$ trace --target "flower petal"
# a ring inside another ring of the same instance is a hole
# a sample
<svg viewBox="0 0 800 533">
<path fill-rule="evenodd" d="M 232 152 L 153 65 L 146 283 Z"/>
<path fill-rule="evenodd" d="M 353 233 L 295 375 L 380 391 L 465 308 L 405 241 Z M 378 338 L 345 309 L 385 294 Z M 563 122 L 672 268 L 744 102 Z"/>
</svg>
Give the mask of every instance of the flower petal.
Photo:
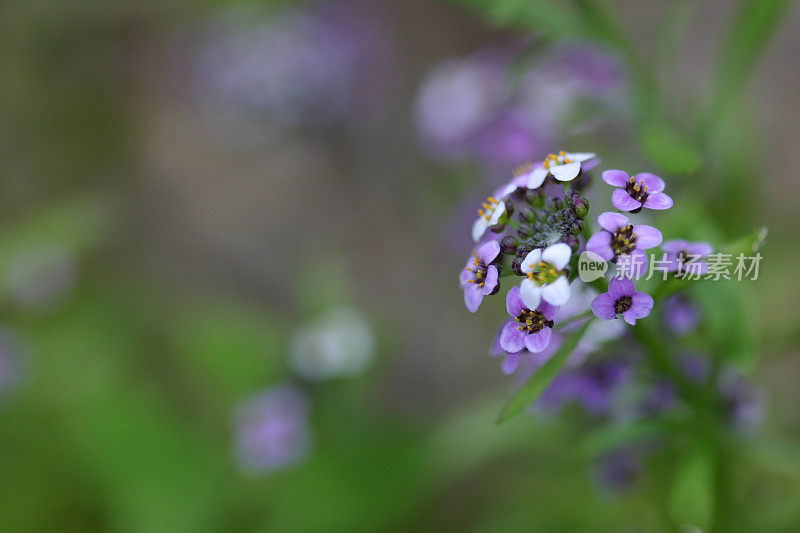
<svg viewBox="0 0 800 533">
<path fill-rule="evenodd" d="M 536 353 L 542 352 L 548 345 L 551 337 L 551 329 L 547 327 L 535 333 L 525 335 L 525 345 L 528 351 Z"/>
<path fill-rule="evenodd" d="M 625 189 L 619 188 L 612 192 L 612 203 L 614 207 L 622 211 L 630 212 L 640 208 L 643 204 L 641 202 L 633 198 L 627 193 Z"/>
<path fill-rule="evenodd" d="M 612 237 L 610 233 L 606 231 L 599 231 L 590 237 L 586 245 L 586 250 L 597 254 L 607 261 L 611 260 L 614 256 L 613 250 L 611 247 L 611 239 Z"/>
<path fill-rule="evenodd" d="M 624 187 L 629 181 L 630 176 L 626 172 L 619 170 L 605 170 L 601 176 L 603 180 L 610 185 L 620 187 Z"/>
<path fill-rule="evenodd" d="M 626 311 L 622 314 L 623 318 L 627 323 L 631 325 L 635 325 L 636 323 L 636 317 L 634 313 L 633 309 L 628 309 L 630 310 Z"/>
<path fill-rule="evenodd" d="M 506 300 L 507 312 L 512 317 L 518 317 L 526 308 L 520 294 L 520 286 L 515 286 L 508 292 Z"/>
<path fill-rule="evenodd" d="M 636 183 L 642 182 L 648 189 L 648 193 L 657 193 L 663 191 L 665 187 L 665 183 L 663 179 L 653 173 L 644 172 L 635 175 L 634 179 Z"/>
<path fill-rule="evenodd" d="M 508 323 L 514 321 L 507 319 L 499 328 L 494 338 L 494 340 L 489 352 L 490 357 L 497 357 L 501 355 L 505 355 L 506 351 L 502 347 L 500 344 L 500 338 L 502 334 L 503 329 Z"/>
<path fill-rule="evenodd" d="M 519 363 L 520 357 L 520 353 L 512 353 L 507 355 L 503 362 L 501 366 L 502 372 L 506 375 L 510 375 L 514 373 L 517 369 Z"/>
<path fill-rule="evenodd" d="M 652 248 L 661 244 L 663 238 L 661 233 L 658 229 L 651 226 L 643 225 L 638 225 L 633 227 L 633 231 L 636 235 L 636 249 L 646 250 L 647 249 Z"/>
<path fill-rule="evenodd" d="M 604 212 L 598 216 L 597 223 L 605 230 L 611 233 L 615 232 L 619 229 L 628 225 L 630 220 L 625 216 L 621 214 L 613 212 Z"/>
<path fill-rule="evenodd" d="M 580 173 L 581 167 L 581 163 L 576 161 L 571 163 L 560 165 L 551 166 L 549 170 L 550 174 L 556 179 L 564 182 L 573 180 Z"/>
<path fill-rule="evenodd" d="M 492 293 L 498 285 L 499 273 L 498 268 L 494 265 L 490 265 L 487 269 L 486 276 L 484 280 L 484 286 L 482 287 L 484 295 L 488 295 Z"/>
<path fill-rule="evenodd" d="M 536 283 L 529 279 L 524 279 L 520 286 L 520 295 L 525 305 L 528 309 L 536 309 L 541 300 L 542 290 Z"/>
<path fill-rule="evenodd" d="M 616 317 L 615 305 L 616 301 L 609 293 L 602 293 L 593 299 L 590 305 L 592 311 L 596 317 L 605 320 L 610 320 Z"/>
<path fill-rule="evenodd" d="M 487 230 L 489 225 L 487 220 L 483 217 L 479 217 L 473 225 L 472 230 L 472 235 L 473 241 L 478 242 Z"/>
<path fill-rule="evenodd" d="M 543 315 L 548 320 L 553 320 L 559 308 L 553 305 L 548 302 L 542 300 L 535 310 Z"/>
<path fill-rule="evenodd" d="M 553 282 L 542 287 L 542 299 L 553 305 L 558 306 L 565 304 L 569 300 L 570 292 L 569 282 L 568 282 L 567 277 L 562 275 Z"/>
<path fill-rule="evenodd" d="M 651 209 L 658 210 L 665 210 L 671 208 L 673 205 L 673 201 L 671 197 L 664 193 L 659 192 L 649 194 L 644 203 L 644 207 Z"/>
<path fill-rule="evenodd" d="M 664 241 L 661 246 L 661 249 L 671 255 L 677 256 L 681 251 L 686 249 L 689 243 L 687 241 L 679 239 Z"/>
<path fill-rule="evenodd" d="M 488 220 L 488 225 L 491 226 L 496 225 L 506 210 L 505 201 L 500 200 L 493 210 L 489 222 Z"/>
<path fill-rule="evenodd" d="M 474 283 L 466 285 L 464 289 L 464 298 L 466 306 L 469 312 L 473 313 L 477 311 L 482 301 L 484 295 L 481 287 Z"/>
<path fill-rule="evenodd" d="M 554 266 L 557 270 L 561 270 L 566 267 L 570 260 L 571 254 L 571 250 L 570 246 L 564 243 L 558 243 L 549 246 L 543 250 L 541 255 L 542 261 L 549 263 Z"/>
<path fill-rule="evenodd" d="M 548 173 L 548 171 L 542 166 L 540 166 L 535 168 L 529 173 L 526 185 L 528 189 L 536 189 L 540 187 L 544 181 Z"/>
<path fill-rule="evenodd" d="M 654 299 L 648 294 L 641 291 L 636 291 L 632 298 L 632 305 L 630 310 L 634 313 L 635 318 L 643 318 L 649 315 L 654 305 Z"/>
<path fill-rule="evenodd" d="M 696 242 L 692 243 L 687 243 L 684 249 L 691 254 L 703 257 L 710 255 L 713 251 L 713 247 L 711 244 L 704 242 Z"/>
<path fill-rule="evenodd" d="M 526 334 L 519 330 L 517 323 L 513 321 L 509 321 L 503 328 L 500 337 L 500 344 L 503 349 L 510 353 L 516 353 L 522 350 L 525 346 L 525 340 Z"/>
<path fill-rule="evenodd" d="M 493 240 L 488 242 L 481 246 L 478 250 L 478 257 L 486 266 L 496 259 L 500 252 L 500 246 L 498 242 Z"/>
<path fill-rule="evenodd" d="M 538 248 L 528 253 L 528 254 L 523 261 L 520 268 L 525 273 L 529 273 L 534 270 L 534 266 L 538 264 L 541 260 L 542 256 L 542 250 Z"/>
<path fill-rule="evenodd" d="M 608 293 L 615 301 L 625 297 L 632 297 L 636 292 L 635 284 L 630 278 L 621 278 L 615 277 L 610 281 L 609 286 Z"/>
<path fill-rule="evenodd" d="M 513 182 L 511 182 L 500 188 L 495 191 L 494 197 L 500 200 L 502 200 L 515 191 L 516 191 L 517 187 Z"/>
<path fill-rule="evenodd" d="M 581 163 L 588 160 L 592 159 L 596 157 L 596 153 L 565 153 L 565 157 L 572 161 Z"/>
</svg>

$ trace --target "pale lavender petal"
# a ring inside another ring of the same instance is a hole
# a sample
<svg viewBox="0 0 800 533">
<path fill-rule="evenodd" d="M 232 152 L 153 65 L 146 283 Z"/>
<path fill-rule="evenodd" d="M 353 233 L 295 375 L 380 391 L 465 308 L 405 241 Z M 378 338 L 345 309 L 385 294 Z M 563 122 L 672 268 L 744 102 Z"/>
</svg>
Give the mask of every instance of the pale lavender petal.
<svg viewBox="0 0 800 533">
<path fill-rule="evenodd" d="M 614 186 L 621 187 L 625 187 L 629 180 L 630 176 L 626 172 L 619 170 L 607 170 L 602 173 L 602 179 L 607 183 Z"/>
<path fill-rule="evenodd" d="M 632 305 L 630 311 L 634 313 L 635 318 L 643 318 L 649 315 L 654 305 L 654 299 L 648 294 L 641 291 L 636 291 L 632 298 Z"/>
<path fill-rule="evenodd" d="M 546 327 L 545 328 L 535 333 L 529 334 L 525 336 L 525 346 L 530 352 L 537 353 L 542 352 L 547 346 L 550 340 L 551 334 L 551 329 Z"/>
<path fill-rule="evenodd" d="M 702 257 L 708 256 L 713 252 L 713 248 L 711 244 L 704 242 L 697 242 L 693 243 L 686 243 L 684 250 L 690 254 Z"/>
<path fill-rule="evenodd" d="M 636 290 L 634 282 L 628 278 L 613 278 L 610 282 L 608 292 L 609 294 L 615 301 L 624 297 L 631 297 L 635 294 Z"/>
<path fill-rule="evenodd" d="M 612 203 L 614 207 L 622 211 L 630 212 L 640 208 L 643 204 L 641 202 L 633 198 L 623 189 L 619 188 L 612 193 Z"/>
<path fill-rule="evenodd" d="M 671 197 L 664 193 L 659 192 L 657 193 L 650 193 L 646 199 L 645 198 L 644 207 L 651 209 L 658 210 L 665 210 L 671 208 L 673 205 L 673 201 Z"/>
<path fill-rule="evenodd" d="M 636 183 L 643 182 L 643 185 L 648 187 L 648 193 L 657 193 L 663 191 L 665 187 L 665 184 L 663 179 L 651 173 L 646 173 L 646 172 L 635 175 L 634 179 Z"/>
<path fill-rule="evenodd" d="M 636 279 L 642 276 L 647 270 L 648 263 L 647 254 L 641 249 L 637 248 L 630 254 L 628 254 L 628 262 L 627 272 L 631 273 Z"/>
<path fill-rule="evenodd" d="M 625 216 L 621 214 L 613 212 L 604 212 L 598 216 L 597 223 L 605 230 L 611 233 L 615 232 L 619 229 L 628 225 L 630 220 Z"/>
<path fill-rule="evenodd" d="M 511 317 L 516 317 L 520 315 L 526 307 L 520 295 L 520 286 L 514 286 L 507 294 L 506 304 L 508 313 Z"/>
<path fill-rule="evenodd" d="M 590 237 L 586 245 L 586 250 L 593 252 L 600 256 L 607 261 L 611 260 L 614 256 L 613 248 L 611 248 L 611 241 L 612 235 L 606 231 L 599 231 Z"/>
<path fill-rule="evenodd" d="M 634 312 L 633 309 L 629 309 L 629 310 L 622 313 L 623 318 L 627 323 L 631 325 L 635 325 L 636 323 L 636 317 Z"/>
<path fill-rule="evenodd" d="M 590 305 L 591 309 L 595 316 L 603 320 L 610 320 L 616 317 L 615 305 L 616 300 L 607 293 L 602 293 L 593 299 Z"/>
<path fill-rule="evenodd" d="M 505 355 L 507 353 L 503 349 L 500 343 L 500 337 L 502 333 L 503 329 L 508 323 L 514 321 L 506 320 L 498 329 L 489 352 L 490 357 L 497 357 L 501 355 Z"/>
<path fill-rule="evenodd" d="M 527 178 L 526 187 L 529 189 L 538 189 L 542 184 L 547 176 L 548 171 L 541 166 L 538 166 L 531 171 Z"/>
<path fill-rule="evenodd" d="M 525 346 L 525 338 L 526 334 L 519 330 L 516 322 L 510 321 L 503 327 L 500 337 L 500 344 L 503 349 L 510 353 L 516 353 L 522 350 Z"/>
<path fill-rule="evenodd" d="M 472 279 L 474 275 L 473 273 L 465 268 L 460 272 L 459 276 L 459 280 L 461 287 L 465 286 L 468 282 L 468 280 Z M 467 266 L 468 268 L 472 266 L 472 261 L 470 261 Z"/>
<path fill-rule="evenodd" d="M 658 229 L 651 226 L 643 225 L 638 225 L 633 227 L 633 231 L 636 235 L 636 249 L 645 250 L 659 245 L 662 241 L 662 234 Z"/>
<path fill-rule="evenodd" d="M 591 170 L 600 164 L 600 159 L 596 157 L 583 162 L 582 162 L 581 166 L 583 171 L 587 171 Z"/>
<path fill-rule="evenodd" d="M 505 358 L 501 366 L 502 372 L 506 375 L 510 375 L 514 373 L 517 369 L 519 363 L 520 357 L 520 353 L 509 353 Z"/>
<path fill-rule="evenodd" d="M 464 298 L 466 306 L 469 312 L 475 313 L 480 305 L 484 296 L 482 288 L 473 283 L 471 283 L 464 287 Z"/>
<path fill-rule="evenodd" d="M 553 320 L 559 308 L 559 307 L 553 305 L 546 301 L 542 300 L 536 310 L 537 311 L 544 315 L 547 320 Z"/>
<path fill-rule="evenodd" d="M 689 243 L 687 241 L 679 239 L 664 241 L 661 246 L 662 250 L 677 257 L 678 254 L 687 247 Z"/>
<path fill-rule="evenodd" d="M 483 291 L 484 295 L 488 295 L 492 293 L 498 285 L 499 273 L 495 265 L 490 265 L 487 270 L 486 275 L 484 282 Z"/>
<path fill-rule="evenodd" d="M 478 251 L 478 257 L 483 263 L 487 265 L 496 259 L 500 252 L 500 247 L 498 241 L 489 241 L 481 246 Z"/>
</svg>

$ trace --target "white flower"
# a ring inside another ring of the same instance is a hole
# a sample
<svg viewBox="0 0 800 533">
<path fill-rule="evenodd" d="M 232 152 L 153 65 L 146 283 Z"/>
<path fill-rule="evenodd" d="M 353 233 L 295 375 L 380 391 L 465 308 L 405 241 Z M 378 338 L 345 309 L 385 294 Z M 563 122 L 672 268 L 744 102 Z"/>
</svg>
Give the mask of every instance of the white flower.
<svg viewBox="0 0 800 533">
<path fill-rule="evenodd" d="M 536 189 L 541 186 L 548 174 L 552 175 L 556 179 L 560 181 L 571 181 L 579 175 L 583 163 L 596 159 L 596 154 L 592 153 L 569 153 L 561 151 L 557 154 L 550 153 L 545 160 L 532 167 L 524 176 L 527 180 L 525 186 L 529 189 Z M 523 179 L 522 175 L 517 179 Z"/>
<path fill-rule="evenodd" d="M 331 309 L 318 319 L 298 327 L 291 341 L 289 363 L 293 370 L 302 377 L 314 381 L 320 381 L 336 377 L 357 375 L 367 367 L 373 357 L 375 344 L 373 332 L 361 313 L 351 308 Z"/>
<path fill-rule="evenodd" d="M 528 254 L 521 265 L 522 272 L 528 276 L 521 283 L 521 296 L 524 303 L 531 309 L 535 309 L 543 299 L 552 305 L 559 306 L 567 302 L 570 294 L 570 287 L 567 277 L 561 271 L 568 265 L 571 255 L 571 249 L 566 243 L 558 243 L 549 246 L 543 250 L 535 249 Z"/>
<path fill-rule="evenodd" d="M 480 240 L 488 228 L 497 224 L 502 216 L 506 211 L 504 199 L 510 194 L 515 191 L 517 187 L 512 182 L 495 192 L 494 196 L 489 196 L 486 201 L 482 203 L 482 208 L 478 210 L 479 217 L 473 225 L 472 232 L 472 238 L 476 243 Z"/>
</svg>

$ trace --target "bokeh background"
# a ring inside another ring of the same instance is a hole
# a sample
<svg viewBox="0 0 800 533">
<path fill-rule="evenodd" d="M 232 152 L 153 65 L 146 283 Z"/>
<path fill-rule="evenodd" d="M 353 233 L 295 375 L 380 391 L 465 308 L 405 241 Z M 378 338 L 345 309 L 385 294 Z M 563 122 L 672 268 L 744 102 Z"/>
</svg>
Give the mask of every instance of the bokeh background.
<svg viewBox="0 0 800 533">
<path fill-rule="evenodd" d="M 800 225 L 800 10 L 786 8 L 776 21 L 754 14 L 769 39 L 753 58 L 752 75 L 738 87 L 737 60 L 721 88 L 712 81 L 727 51 L 743 45 L 735 26 L 741 2 L 718 0 L 699 2 L 614 1 L 608 3 L 648 62 L 655 62 L 663 113 L 655 118 L 638 110 L 629 63 L 605 43 L 570 27 L 568 19 L 507 24 L 501 12 L 485 18 L 473 2 L 393 1 L 305 3 L 279 2 L 106 1 L 68 2 L 45 1 L 0 4 L 0 304 L 0 531 L 373 531 L 380 530 L 669 531 L 659 500 L 660 482 L 643 478 L 623 492 L 604 486 L 593 449 L 580 446 L 597 422 L 578 412 L 554 417 L 525 416 L 499 428 L 492 422 L 511 385 L 487 353 L 503 306 L 497 300 L 475 315 L 467 314 L 455 279 L 469 250 L 469 228 L 477 201 L 509 178 L 510 165 L 560 148 L 601 153 L 605 168 L 647 168 L 669 179 L 686 207 L 676 218 L 708 213 L 720 242 L 766 224 L 769 229 L 760 279 L 744 288 L 756 359 L 748 370 L 766 397 L 763 421 L 751 441 L 782 442 L 760 464 L 737 463 L 726 483 L 749 505 L 730 530 L 797 531 L 800 527 L 800 395 L 797 229 Z M 543 119 L 529 132 L 530 114 L 499 125 L 465 152 L 432 142 L 425 127 L 447 136 L 475 107 L 474 84 L 488 83 L 494 73 L 470 72 L 465 93 L 422 107 L 422 88 L 441 67 L 469 57 L 521 79 L 537 64 L 532 92 L 548 109 L 565 85 L 540 86 L 537 77 L 572 61 L 557 54 L 575 45 L 589 57 L 579 71 L 601 70 L 582 90 L 594 101 L 567 100 L 563 115 Z M 698 104 L 727 111 L 697 127 Z"/>
</svg>

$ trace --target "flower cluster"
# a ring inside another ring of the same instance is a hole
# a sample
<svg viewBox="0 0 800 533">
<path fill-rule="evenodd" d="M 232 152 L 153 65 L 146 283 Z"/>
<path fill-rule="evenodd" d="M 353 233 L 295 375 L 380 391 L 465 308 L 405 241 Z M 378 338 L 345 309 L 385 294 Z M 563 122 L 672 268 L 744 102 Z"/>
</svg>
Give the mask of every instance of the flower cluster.
<svg viewBox="0 0 800 533">
<path fill-rule="evenodd" d="M 553 330 L 589 313 L 606 322 L 619 318 L 631 326 L 650 314 L 656 304 L 652 296 L 637 287 L 635 282 L 648 266 L 646 251 L 662 244 L 662 232 L 655 227 L 633 221 L 629 217 L 645 209 L 664 210 L 674 205 L 663 179 L 651 173 L 629 174 L 620 170 L 604 170 L 602 180 L 616 188 L 611 195 L 612 204 L 621 212 L 603 212 L 596 218 L 598 229 L 592 233 L 589 223 L 589 203 L 583 193 L 591 180 L 591 172 L 600 162 L 595 153 L 561 151 L 549 154 L 540 161 L 519 166 L 506 184 L 498 188 L 481 205 L 471 233 L 477 247 L 459 276 L 466 306 L 470 312 L 476 312 L 485 297 L 499 293 L 504 279 L 515 279 L 506 296 L 507 321 L 500 327 L 493 352 L 497 355 L 505 354 L 504 371 L 511 374 L 529 354 L 552 355 L 563 338 Z M 677 278 L 691 266 L 702 271 L 704 258 L 714 251 L 708 243 L 691 243 L 681 240 L 663 242 L 664 257 Z M 609 281 L 604 278 L 593 281 L 591 289 L 576 277 L 577 254 L 585 250 L 616 266 Z M 582 295 L 593 292 L 592 298 L 566 316 L 558 309 L 569 302 L 576 286 Z"/>
</svg>

